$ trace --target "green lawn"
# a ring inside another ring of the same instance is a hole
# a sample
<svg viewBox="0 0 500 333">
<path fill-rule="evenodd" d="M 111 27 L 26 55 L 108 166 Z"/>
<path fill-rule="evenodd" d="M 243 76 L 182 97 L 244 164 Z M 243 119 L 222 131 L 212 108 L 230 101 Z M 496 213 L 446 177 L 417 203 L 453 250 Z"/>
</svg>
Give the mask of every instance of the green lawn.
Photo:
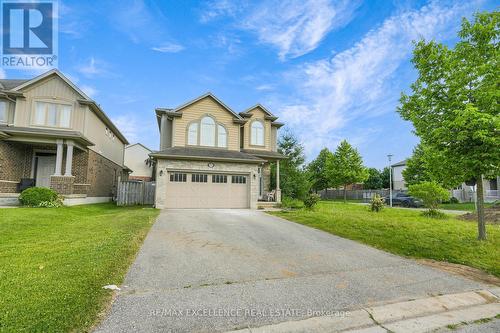
<svg viewBox="0 0 500 333">
<path fill-rule="evenodd" d="M 467 265 L 484 270 L 500 277 L 500 225 L 487 225 L 488 240 L 483 242 L 476 241 L 477 232 L 476 224 L 459 220 L 451 216 L 444 220 L 431 219 L 421 216 L 421 212 L 412 210 L 393 208 L 387 208 L 379 213 L 371 213 L 368 206 L 353 204 L 322 201 L 314 211 L 303 210 L 275 212 L 271 214 L 299 223 L 367 244 L 380 249 L 400 255 L 415 258 L 425 258 Z"/>
<path fill-rule="evenodd" d="M 143 240 L 158 213 L 156 209 L 136 207 L 117 207 L 112 204 L 99 204 L 82 206 L 55 208 L 26 208 L 0 209 L 0 332 L 52 332 L 85 331 L 94 324 L 98 314 L 103 311 L 110 300 L 112 292 L 101 288 L 106 284 L 121 284 L 127 270 Z"/>
<path fill-rule="evenodd" d="M 474 202 L 468 202 L 466 203 L 454 203 L 442 204 L 441 203 L 440 208 L 444 209 L 453 210 L 472 211 L 476 210 L 475 209 L 475 205 Z M 486 207 L 490 207 L 493 205 L 490 203 L 485 203 L 484 206 Z"/>
</svg>

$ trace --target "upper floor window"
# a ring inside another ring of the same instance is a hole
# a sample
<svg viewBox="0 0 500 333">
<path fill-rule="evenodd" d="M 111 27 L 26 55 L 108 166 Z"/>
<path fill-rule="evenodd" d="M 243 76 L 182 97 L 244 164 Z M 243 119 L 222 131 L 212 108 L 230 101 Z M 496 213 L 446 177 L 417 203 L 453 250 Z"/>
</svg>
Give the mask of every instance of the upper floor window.
<svg viewBox="0 0 500 333">
<path fill-rule="evenodd" d="M 215 146 L 215 138 L 216 128 L 214 119 L 210 117 L 204 117 L 201 121 L 201 122 L 200 145 L 207 146 Z"/>
<path fill-rule="evenodd" d="M 8 118 L 8 106 L 7 102 L 3 101 L 0 101 L 0 122 L 6 122 L 8 121 L 7 116 Z"/>
<path fill-rule="evenodd" d="M 188 132 L 188 145 L 197 145 L 198 135 L 198 123 L 192 123 L 189 125 Z"/>
<path fill-rule="evenodd" d="M 187 132 L 187 145 L 197 145 L 213 147 L 219 147 L 223 148 L 227 147 L 227 131 L 225 127 L 220 124 L 216 123 L 215 119 L 209 116 L 205 116 L 199 121 L 193 122 L 188 125 Z"/>
<path fill-rule="evenodd" d="M 218 125 L 218 147 L 227 147 L 227 134 L 226 130 L 222 125 Z"/>
<path fill-rule="evenodd" d="M 63 104 L 59 104 L 44 102 L 35 102 L 35 111 L 34 124 L 37 125 L 55 127 L 64 127 L 69 128 L 72 108 L 70 105 Z"/>
<path fill-rule="evenodd" d="M 251 145 L 259 145 L 263 146 L 264 144 L 264 126 L 262 122 L 260 121 L 253 121 L 251 125 Z"/>
</svg>

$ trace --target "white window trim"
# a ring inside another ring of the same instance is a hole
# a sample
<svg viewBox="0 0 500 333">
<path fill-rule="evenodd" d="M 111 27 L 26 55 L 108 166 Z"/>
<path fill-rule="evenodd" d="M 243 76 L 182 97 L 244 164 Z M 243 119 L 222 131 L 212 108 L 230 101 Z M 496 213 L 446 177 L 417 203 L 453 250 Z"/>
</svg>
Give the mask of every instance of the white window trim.
<svg viewBox="0 0 500 333">
<path fill-rule="evenodd" d="M 250 146 L 266 147 L 265 146 L 265 141 L 266 134 L 265 123 L 263 120 L 259 119 L 255 119 L 250 122 L 249 131 L 249 142 Z M 256 143 L 253 142 L 253 134 L 254 130 L 253 129 L 253 125 L 256 123 L 260 123 L 262 126 L 262 144 Z"/>
<path fill-rule="evenodd" d="M 196 120 L 192 121 L 187 124 L 185 131 L 185 140 L 186 146 L 199 147 L 217 148 L 222 149 L 227 149 L 229 142 L 229 132 L 227 128 L 223 123 L 217 122 L 217 119 L 213 116 L 209 114 L 206 114 Z M 215 141 L 214 145 L 201 145 L 201 124 L 202 120 L 207 117 L 210 117 L 214 121 L 215 125 L 214 133 L 215 137 Z M 190 128 L 193 124 L 197 124 L 196 139 L 196 144 L 190 143 L 189 139 L 190 135 Z M 225 131 L 226 142 L 225 146 L 219 146 L 219 126 L 221 126 Z"/>
<path fill-rule="evenodd" d="M 5 106 L 5 119 L 0 118 L 0 123 L 5 124 L 9 122 L 9 114 L 10 106 L 9 102 L 4 100 L 0 100 L 0 103 L 3 103 Z"/>
<path fill-rule="evenodd" d="M 57 101 L 42 99 L 38 99 L 33 101 L 32 109 L 31 126 L 35 127 L 48 128 L 68 129 L 72 129 L 72 124 L 73 114 L 75 110 L 73 103 L 65 101 Z M 54 126 L 47 124 L 47 108 L 45 111 L 44 120 L 44 124 L 40 124 L 36 123 L 37 107 L 37 103 L 41 103 L 50 104 L 56 105 L 56 125 Z M 59 107 L 60 106 L 66 106 L 70 107 L 69 122 L 68 126 L 60 126 L 61 117 L 61 113 Z"/>
</svg>

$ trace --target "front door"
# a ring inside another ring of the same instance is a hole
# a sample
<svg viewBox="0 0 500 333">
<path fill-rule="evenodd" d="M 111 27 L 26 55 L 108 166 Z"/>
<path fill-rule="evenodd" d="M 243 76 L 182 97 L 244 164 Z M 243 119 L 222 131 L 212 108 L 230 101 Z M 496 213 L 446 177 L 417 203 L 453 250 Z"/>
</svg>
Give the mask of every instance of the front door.
<svg viewBox="0 0 500 333">
<path fill-rule="evenodd" d="M 50 176 L 55 173 L 56 157 L 55 155 L 48 155 L 44 156 L 37 156 L 36 180 L 36 187 L 50 187 Z"/>
</svg>

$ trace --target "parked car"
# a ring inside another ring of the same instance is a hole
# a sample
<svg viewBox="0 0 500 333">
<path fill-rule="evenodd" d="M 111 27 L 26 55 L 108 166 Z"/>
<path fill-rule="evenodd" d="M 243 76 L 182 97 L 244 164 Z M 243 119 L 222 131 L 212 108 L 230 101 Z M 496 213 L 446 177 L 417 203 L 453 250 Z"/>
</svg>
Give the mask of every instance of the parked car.
<svg viewBox="0 0 500 333">
<path fill-rule="evenodd" d="M 399 192 L 401 193 L 397 193 L 392 196 L 392 200 L 393 206 L 412 207 L 416 208 L 421 207 L 423 206 L 423 202 L 419 199 L 414 198 L 405 193 Z M 385 204 L 389 204 L 390 201 L 388 197 L 385 198 Z"/>
</svg>

